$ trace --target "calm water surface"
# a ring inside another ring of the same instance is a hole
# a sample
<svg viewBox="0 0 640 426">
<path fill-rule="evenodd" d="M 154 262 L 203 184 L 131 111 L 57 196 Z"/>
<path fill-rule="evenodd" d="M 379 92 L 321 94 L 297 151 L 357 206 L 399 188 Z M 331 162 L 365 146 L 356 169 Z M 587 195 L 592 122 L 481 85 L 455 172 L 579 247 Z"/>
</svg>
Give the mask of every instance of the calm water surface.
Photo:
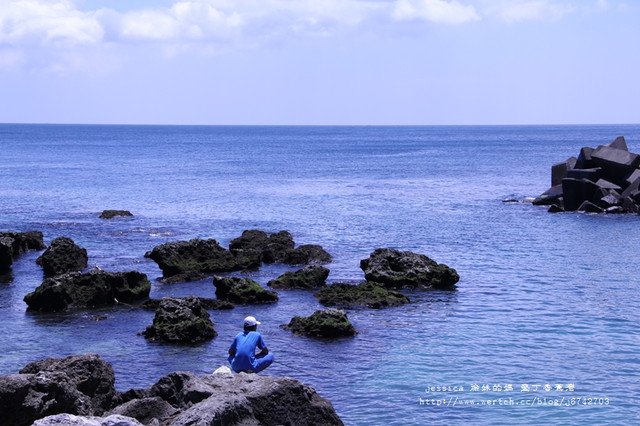
<svg viewBox="0 0 640 426">
<path fill-rule="evenodd" d="M 640 126 L 424 127 L 205 127 L 0 125 L 0 230 L 42 230 L 47 242 L 58 236 L 69 236 L 88 250 L 91 265 L 114 271 L 139 270 L 155 280 L 162 272 L 143 254 L 163 242 L 195 238 L 217 238 L 224 246 L 245 229 L 290 230 L 299 244 L 319 243 L 334 255 L 329 281 L 357 281 L 363 278 L 358 262 L 376 248 L 388 246 L 424 253 L 457 269 L 461 277 L 457 292 L 408 292 L 413 304 L 386 310 L 349 310 L 348 315 L 360 333 L 355 338 L 320 342 L 295 336 L 279 327 L 295 315 L 308 315 L 321 307 L 310 292 L 281 290 L 278 304 L 211 312 L 219 337 L 196 348 L 152 344 L 136 334 L 152 322 L 153 313 L 123 307 L 49 315 L 28 314 L 22 298 L 42 282 L 42 271 L 34 262 L 39 253 L 24 254 L 0 284 L 0 313 L 5 331 L 0 334 L 0 374 L 12 374 L 31 360 L 92 351 L 114 364 L 118 390 L 149 386 L 169 372 L 186 369 L 203 375 L 226 363 L 225 353 L 244 316 L 255 315 L 277 362 L 265 374 L 292 376 L 310 385 L 331 401 L 346 424 L 638 424 L 640 408 L 640 288 L 636 262 L 640 255 L 640 216 L 553 215 L 533 205 L 501 203 L 504 198 L 534 196 L 548 188 L 550 165 L 578 153 L 581 146 L 597 146 L 625 134 L 632 151 L 640 151 Z M 171 285 L 153 282 L 152 297 L 191 295 L 215 297 L 211 279 Z M 291 268 L 270 265 L 249 275 L 263 284 Z M 106 208 L 131 209 L 134 219 L 106 221 L 96 218 Z M 459 391 L 432 392 L 431 386 L 455 387 Z M 570 406 L 543 405 L 557 399 Z M 107 315 L 104 321 L 92 321 L 95 314 Z"/>
</svg>

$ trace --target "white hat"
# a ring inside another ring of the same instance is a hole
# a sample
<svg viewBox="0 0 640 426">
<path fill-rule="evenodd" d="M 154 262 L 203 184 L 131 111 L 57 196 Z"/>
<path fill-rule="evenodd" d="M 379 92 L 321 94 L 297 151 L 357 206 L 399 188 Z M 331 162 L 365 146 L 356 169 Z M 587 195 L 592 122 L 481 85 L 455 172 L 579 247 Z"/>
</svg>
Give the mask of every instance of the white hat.
<svg viewBox="0 0 640 426">
<path fill-rule="evenodd" d="M 249 326 L 253 326 L 261 324 L 261 323 L 257 321 L 255 317 L 251 316 L 247 316 L 244 320 L 244 326 L 249 327 Z"/>
</svg>

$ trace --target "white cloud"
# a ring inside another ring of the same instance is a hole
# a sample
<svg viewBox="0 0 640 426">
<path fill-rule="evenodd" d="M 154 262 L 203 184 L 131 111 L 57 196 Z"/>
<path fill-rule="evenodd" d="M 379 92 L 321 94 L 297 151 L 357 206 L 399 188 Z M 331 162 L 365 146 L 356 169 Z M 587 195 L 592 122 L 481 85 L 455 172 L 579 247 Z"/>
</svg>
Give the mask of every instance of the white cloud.
<svg viewBox="0 0 640 426">
<path fill-rule="evenodd" d="M 243 22 L 241 15 L 237 12 L 232 10 L 227 12 L 214 6 L 211 1 L 181 1 L 173 4 L 170 8 L 160 9 L 146 9 L 117 14 L 112 11 L 101 11 L 104 22 L 114 33 L 115 38 L 122 40 L 160 40 L 172 42 L 179 42 L 201 40 L 211 40 L 224 39 L 234 35 Z"/>
<path fill-rule="evenodd" d="M 0 5 L 0 45 L 20 45 L 31 44 L 62 45 L 93 44 L 98 42 L 102 39 L 103 31 L 100 24 L 91 13 L 87 13 L 77 10 L 71 2 L 66 0 L 55 0 L 51 1 L 37 0 L 1 0 Z"/>
<path fill-rule="evenodd" d="M 558 20 L 577 9 L 572 4 L 565 2 L 557 2 L 546 0 L 520 0 L 518 1 L 511 1 L 503 2 L 498 8 L 494 9 L 496 15 L 501 19 L 509 23 L 515 23 L 524 21 L 541 20 Z"/>
<path fill-rule="evenodd" d="M 393 12 L 393 17 L 397 20 L 401 21 L 406 20 L 423 20 L 436 23 L 447 24 L 461 24 L 481 19 L 473 5 L 466 5 L 454 0 L 397 0 Z"/>
<path fill-rule="evenodd" d="M 69 50 L 88 51 L 80 48 L 90 46 L 98 52 L 107 47 L 117 50 L 128 44 L 138 45 L 148 43 L 159 46 L 167 56 L 192 51 L 209 53 L 307 37 L 328 36 L 366 26 L 386 31 L 407 21 L 419 21 L 425 24 L 443 24 L 458 25 L 492 17 L 511 23 L 532 20 L 559 19 L 569 13 L 585 9 L 587 3 L 576 3 L 577 0 L 176 0 L 168 6 L 149 7 L 109 8 L 106 0 L 102 4 L 107 6 L 97 10 L 83 10 L 82 6 L 90 3 L 80 0 L 0 0 L 0 50 L 2 67 L 14 66 L 38 55 L 37 49 L 47 48 L 47 55 L 39 55 L 45 58 L 68 56 Z M 610 6 L 608 0 L 589 0 L 588 9 L 604 11 Z M 78 57 L 72 56 L 61 62 L 65 64 L 81 63 Z"/>
</svg>

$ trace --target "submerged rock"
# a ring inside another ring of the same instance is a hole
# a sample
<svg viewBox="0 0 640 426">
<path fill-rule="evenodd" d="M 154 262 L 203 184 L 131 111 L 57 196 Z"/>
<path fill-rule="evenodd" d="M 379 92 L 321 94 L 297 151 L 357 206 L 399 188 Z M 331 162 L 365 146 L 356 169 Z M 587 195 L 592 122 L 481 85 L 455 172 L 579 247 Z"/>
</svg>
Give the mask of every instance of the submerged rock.
<svg viewBox="0 0 640 426">
<path fill-rule="evenodd" d="M 35 262 L 42 267 L 46 278 L 70 272 L 79 271 L 83 269 L 87 266 L 88 258 L 86 249 L 76 245 L 72 239 L 65 237 L 58 237 L 52 241 L 50 245 L 47 249 Z"/>
<path fill-rule="evenodd" d="M 233 303 L 244 304 L 249 304 L 272 303 L 278 301 L 278 296 L 275 292 L 264 289 L 260 284 L 253 280 L 247 278 L 231 277 L 214 277 L 213 283 L 216 288 L 216 297 L 220 300 L 228 301 Z"/>
<path fill-rule="evenodd" d="M 42 232 L 36 231 L 30 231 L 26 232 L 0 232 L 0 271 L 7 271 L 11 266 L 14 260 L 20 255 L 29 250 L 42 250 L 46 248 L 43 240 L 43 236 Z"/>
<path fill-rule="evenodd" d="M 277 289 L 315 289 L 326 285 L 326 280 L 330 272 L 329 269 L 319 266 L 308 266 L 302 269 L 291 272 L 287 272 L 275 279 L 268 282 L 267 286 Z"/>
<path fill-rule="evenodd" d="M 326 306 L 333 306 L 343 308 L 358 308 L 365 307 L 377 309 L 402 305 L 410 302 L 409 298 L 398 292 L 387 289 L 377 283 L 369 282 L 365 282 L 357 285 L 342 283 L 338 283 L 327 286 L 318 291 L 315 295 L 318 299 L 320 303 Z"/>
<path fill-rule="evenodd" d="M 366 259 L 361 260 L 360 267 L 364 271 L 366 280 L 378 283 L 389 288 L 413 288 L 454 289 L 459 277 L 456 271 L 444 264 L 440 264 L 424 255 L 411 252 L 387 248 L 381 248 L 376 250 Z"/>
<path fill-rule="evenodd" d="M 194 344 L 209 340 L 217 335 L 209 314 L 201 302 L 195 297 L 188 297 L 184 298 L 163 298 L 158 307 L 152 324 L 142 333 L 147 339 L 170 343 L 179 343 Z"/>
<path fill-rule="evenodd" d="M 355 329 L 348 319 L 345 311 L 334 309 L 318 310 L 308 317 L 295 316 L 291 320 L 284 328 L 290 330 L 294 333 L 312 337 L 332 338 L 353 336 L 357 333 Z"/>
<path fill-rule="evenodd" d="M 133 215 L 130 211 L 126 210 L 103 210 L 99 217 L 99 218 L 104 219 L 111 219 L 117 217 L 133 217 Z"/>
<path fill-rule="evenodd" d="M 114 386 L 115 378 L 111 365 L 104 361 L 97 355 L 90 355 L 71 356 L 60 359 L 47 359 L 28 364 L 17 374 L 0 377 L 0 419 L 6 424 L 30 426 L 35 420 L 51 415 L 65 413 L 90 416 L 103 414 L 113 404 L 116 394 Z M 10 424 L 5 422 L 10 419 Z"/>
<path fill-rule="evenodd" d="M 189 241 L 183 241 L 167 243 L 154 247 L 153 250 L 145 254 L 146 257 L 150 258 L 156 262 L 162 271 L 165 278 L 173 277 L 178 275 L 187 276 L 192 273 L 200 277 L 204 274 L 209 274 L 234 271 L 239 269 L 238 263 L 232 253 L 220 246 L 216 240 L 212 239 L 206 240 L 198 239 L 194 239 Z"/>
<path fill-rule="evenodd" d="M 549 208 L 549 212 L 570 211 L 580 211 L 592 213 L 638 213 L 640 198 L 636 199 L 633 195 L 640 195 L 638 191 L 640 187 L 640 155 L 629 152 L 624 136 L 619 136 L 607 145 L 602 145 L 595 148 L 583 147 L 576 161 L 568 161 L 552 166 L 551 175 L 552 187 L 539 196 L 533 204 L 540 205 L 555 205 L 562 208 Z M 630 197 L 627 201 L 622 201 L 625 197 Z"/>
<path fill-rule="evenodd" d="M 130 303 L 148 298 L 151 287 L 146 275 L 135 271 L 114 273 L 95 270 L 87 273 L 73 272 L 46 279 L 35 291 L 26 295 L 24 299 L 30 310 L 43 312 L 60 311 L 72 308 L 88 308 L 112 305 L 118 302 Z"/>
</svg>

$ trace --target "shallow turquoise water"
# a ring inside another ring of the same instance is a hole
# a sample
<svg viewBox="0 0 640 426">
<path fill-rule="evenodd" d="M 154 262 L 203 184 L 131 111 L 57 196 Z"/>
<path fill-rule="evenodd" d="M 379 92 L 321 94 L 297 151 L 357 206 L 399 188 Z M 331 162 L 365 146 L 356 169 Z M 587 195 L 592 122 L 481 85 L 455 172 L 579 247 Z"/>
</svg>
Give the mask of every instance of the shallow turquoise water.
<svg viewBox="0 0 640 426">
<path fill-rule="evenodd" d="M 43 230 L 46 242 L 64 234 L 89 250 L 90 262 L 108 270 L 139 270 L 156 279 L 161 271 L 143 253 L 162 242 L 200 237 L 215 238 L 226 244 L 245 229 L 290 230 L 299 244 L 318 243 L 333 254 L 330 281 L 360 281 L 359 261 L 377 247 L 389 246 L 417 251 L 456 268 L 462 277 L 457 292 L 408 293 L 413 304 L 388 310 L 354 310 L 347 313 L 360 333 L 353 339 L 318 341 L 295 336 L 279 327 L 295 315 L 307 315 L 320 307 L 310 292 L 280 292 L 281 300 L 273 306 L 240 307 L 228 312 L 211 311 L 219 336 L 205 345 L 187 348 L 149 343 L 136 334 L 150 324 L 154 313 L 123 308 L 104 309 L 105 321 L 92 321 L 93 311 L 41 316 L 25 312 L 24 296 L 42 282 L 42 272 L 33 262 L 39 253 L 28 253 L 14 264 L 12 281 L 0 285 L 0 314 L 6 331 L 0 335 L 0 374 L 14 373 L 27 362 L 44 357 L 95 351 L 115 365 L 118 389 L 148 386 L 168 372 L 184 369 L 206 374 L 226 362 L 225 353 L 244 316 L 254 314 L 277 361 L 266 374 L 293 376 L 312 386 L 331 401 L 346 424 L 561 424 L 638 424 L 640 385 L 639 281 L 635 262 L 640 252 L 639 216 L 552 215 L 530 204 L 502 204 L 504 197 L 536 196 L 549 186 L 549 166 L 579 152 L 580 147 L 604 144 L 623 133 L 632 151 L 639 151 L 640 126 L 412 127 L 216 127 L 0 125 L 0 230 Z M 214 290 L 210 280 L 179 284 L 153 283 L 152 297 L 194 294 L 213 298 Z M 130 209 L 136 216 L 131 220 L 99 221 L 98 212 L 107 208 Z M 270 265 L 250 275 L 263 284 L 290 268 Z M 462 387 L 464 391 L 428 391 L 431 386 Z M 564 406 L 544 405 L 557 398 Z"/>
</svg>

